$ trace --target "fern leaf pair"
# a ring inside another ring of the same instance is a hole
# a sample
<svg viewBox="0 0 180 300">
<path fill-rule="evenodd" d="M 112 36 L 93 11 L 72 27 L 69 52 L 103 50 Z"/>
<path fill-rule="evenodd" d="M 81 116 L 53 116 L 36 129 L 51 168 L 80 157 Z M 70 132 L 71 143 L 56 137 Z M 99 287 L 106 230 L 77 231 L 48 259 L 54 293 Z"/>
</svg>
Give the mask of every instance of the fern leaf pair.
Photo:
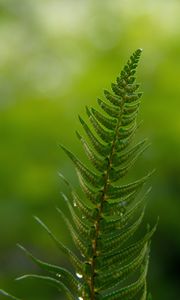
<svg viewBox="0 0 180 300">
<path fill-rule="evenodd" d="M 117 78 L 116 83 L 112 83 L 112 92 L 104 91 L 105 100 L 98 99 L 100 110 L 92 108 L 85 108 L 90 122 L 90 127 L 80 116 L 79 119 L 89 141 L 88 141 L 77 132 L 77 136 L 81 142 L 85 152 L 93 167 L 93 171 L 86 166 L 81 160 L 63 146 L 62 148 L 75 165 L 83 195 L 79 196 L 64 177 L 60 175 L 69 187 L 70 193 L 70 199 L 63 194 L 63 198 L 70 212 L 71 221 L 65 216 L 61 209 L 57 208 L 58 212 L 65 223 L 79 252 L 78 256 L 60 242 L 46 225 L 40 219 L 36 219 L 71 262 L 74 268 L 74 273 L 60 267 L 51 265 L 36 258 L 22 246 L 19 247 L 40 267 L 48 272 L 49 276 L 40 276 L 31 274 L 20 277 L 19 279 L 34 278 L 49 283 L 66 294 L 67 299 L 92 300 L 114 300 L 147 299 L 146 277 L 148 268 L 150 240 L 155 230 L 156 226 L 149 230 L 140 238 L 136 240 L 131 238 L 136 236 L 136 232 L 141 224 L 143 219 L 146 202 L 143 196 L 137 200 L 138 195 L 152 172 L 131 183 L 120 185 L 117 181 L 125 176 L 148 145 L 146 139 L 130 147 L 131 142 L 138 127 L 137 118 L 142 93 L 138 91 L 140 85 L 135 82 L 135 75 L 142 49 L 138 49 L 133 54 Z M 16 299 L 8 294 L 1 291 L 6 296 Z"/>
</svg>

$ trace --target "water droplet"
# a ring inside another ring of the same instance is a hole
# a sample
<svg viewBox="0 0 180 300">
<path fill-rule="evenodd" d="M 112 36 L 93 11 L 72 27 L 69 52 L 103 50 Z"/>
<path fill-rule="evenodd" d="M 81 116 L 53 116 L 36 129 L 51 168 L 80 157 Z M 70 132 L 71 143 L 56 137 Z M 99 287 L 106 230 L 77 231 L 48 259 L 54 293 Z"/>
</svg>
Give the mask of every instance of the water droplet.
<svg viewBox="0 0 180 300">
<path fill-rule="evenodd" d="M 73 204 L 75 208 L 77 205 L 77 204 L 74 200 Z"/>
<path fill-rule="evenodd" d="M 82 278 L 83 277 L 82 274 L 78 273 L 76 273 L 76 275 L 78 278 Z"/>
<path fill-rule="evenodd" d="M 86 216 L 82 215 L 82 219 L 86 218 L 84 217 Z"/>
<path fill-rule="evenodd" d="M 78 297 L 79 300 L 83 300 L 83 298 L 82 297 Z"/>
<path fill-rule="evenodd" d="M 57 277 L 61 277 L 61 274 L 57 273 L 56 275 Z"/>
</svg>

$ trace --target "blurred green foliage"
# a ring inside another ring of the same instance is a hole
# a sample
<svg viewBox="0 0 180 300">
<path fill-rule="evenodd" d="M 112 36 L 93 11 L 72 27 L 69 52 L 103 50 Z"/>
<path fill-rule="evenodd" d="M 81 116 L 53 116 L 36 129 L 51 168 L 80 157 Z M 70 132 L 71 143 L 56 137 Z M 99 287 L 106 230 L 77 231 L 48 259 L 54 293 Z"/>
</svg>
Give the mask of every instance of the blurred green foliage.
<svg viewBox="0 0 180 300">
<path fill-rule="evenodd" d="M 60 142 L 66 145 L 81 156 L 83 155 L 74 133 L 75 128 L 81 130 L 77 118 L 78 113 L 83 115 L 85 104 L 96 106 L 96 98 L 102 96 L 102 90 L 109 87 L 109 82 L 113 81 L 130 54 L 137 48 L 142 47 L 144 51 L 138 74 L 144 93 L 141 109 L 141 117 L 144 121 L 139 133 L 143 136 L 148 136 L 152 143 L 151 147 L 135 167 L 133 176 L 137 176 L 142 171 L 156 167 L 157 171 L 152 181 L 153 189 L 149 201 L 147 220 L 154 223 L 158 214 L 160 218 L 158 230 L 153 239 L 149 275 L 149 287 L 154 299 L 178 299 L 179 294 L 180 240 L 180 203 L 179 199 L 180 189 L 179 179 L 180 175 L 180 128 L 179 105 L 180 87 L 179 83 L 180 71 L 180 0 L 120 0 L 106 0 L 102 1 L 88 0 L 0 0 L 0 167 L 0 286 L 30 300 L 58 299 L 57 292 L 50 288 L 38 285 L 34 282 L 14 283 L 13 278 L 28 272 L 40 272 L 23 255 L 16 247 L 16 243 L 20 242 L 48 261 L 66 265 L 64 259 L 48 238 L 34 222 L 32 215 L 36 214 L 44 220 L 69 244 L 71 243 L 64 226 L 53 208 L 57 205 L 63 205 L 60 193 L 66 187 L 59 181 L 57 173 L 60 169 L 78 190 L 78 183 L 71 163 L 57 146 Z"/>
</svg>

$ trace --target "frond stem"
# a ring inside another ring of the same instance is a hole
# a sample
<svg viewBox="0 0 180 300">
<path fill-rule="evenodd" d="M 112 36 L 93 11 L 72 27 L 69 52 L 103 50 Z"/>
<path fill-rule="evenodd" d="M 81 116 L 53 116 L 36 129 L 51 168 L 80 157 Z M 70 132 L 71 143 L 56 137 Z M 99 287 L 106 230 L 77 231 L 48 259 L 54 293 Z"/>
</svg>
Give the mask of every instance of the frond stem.
<svg viewBox="0 0 180 300">
<path fill-rule="evenodd" d="M 119 128 L 121 125 L 121 117 L 123 113 L 123 108 L 125 101 L 125 97 L 123 97 L 123 100 L 121 104 L 121 108 L 118 119 L 112 144 L 110 151 L 108 164 L 107 169 L 105 172 L 105 176 L 103 189 L 102 194 L 100 201 L 99 213 L 95 222 L 95 236 L 92 242 L 93 251 L 93 255 L 91 263 L 92 267 L 92 273 L 90 281 L 91 298 L 89 299 L 94 300 L 95 300 L 96 295 L 95 284 L 94 286 L 94 281 L 96 274 L 96 257 L 98 256 L 97 247 L 97 243 L 100 231 L 100 222 L 103 211 L 104 201 L 106 200 L 106 196 L 109 184 L 109 175 L 112 165 L 112 161 L 115 149 L 115 145 L 118 137 L 119 132 Z"/>
</svg>

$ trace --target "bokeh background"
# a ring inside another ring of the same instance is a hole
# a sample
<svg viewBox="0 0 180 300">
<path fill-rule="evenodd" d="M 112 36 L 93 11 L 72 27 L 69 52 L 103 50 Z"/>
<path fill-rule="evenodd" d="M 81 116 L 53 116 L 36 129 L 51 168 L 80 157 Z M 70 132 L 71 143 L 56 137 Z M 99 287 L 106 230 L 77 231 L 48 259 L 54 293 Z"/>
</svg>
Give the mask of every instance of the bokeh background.
<svg viewBox="0 0 180 300">
<path fill-rule="evenodd" d="M 133 172 L 136 177 L 150 169 L 158 169 L 149 183 L 153 186 L 145 219 L 153 225 L 159 215 L 159 226 L 152 243 L 151 258 L 148 280 L 153 299 L 174 300 L 180 298 L 179 276 L 180 264 L 180 187 L 179 183 L 180 173 L 180 83 L 180 0 L 99 0 L 0 0 L 0 187 L 0 287 L 28 300 L 64 299 L 54 289 L 33 281 L 14 282 L 14 278 L 26 273 L 41 272 L 24 255 L 16 246 L 17 241 L 32 250 L 36 255 L 45 259 L 52 263 L 67 265 L 65 259 L 46 234 L 34 220 L 32 215 L 38 215 L 51 227 L 64 242 L 71 246 L 71 240 L 55 209 L 56 205 L 63 206 L 60 191 L 67 191 L 58 176 L 58 171 L 63 172 L 78 191 L 78 182 L 72 165 L 58 145 L 62 143 L 84 158 L 80 145 L 75 136 L 75 128 L 82 132 L 77 118 L 78 114 L 84 115 L 85 105 L 96 105 L 96 98 L 102 96 L 103 88 L 108 88 L 132 52 L 139 47 L 144 49 L 138 73 L 138 79 L 141 83 L 144 94 L 139 118 L 144 120 L 139 135 L 144 137 L 148 136 L 152 143 L 151 147 L 137 164 Z"/>
</svg>

